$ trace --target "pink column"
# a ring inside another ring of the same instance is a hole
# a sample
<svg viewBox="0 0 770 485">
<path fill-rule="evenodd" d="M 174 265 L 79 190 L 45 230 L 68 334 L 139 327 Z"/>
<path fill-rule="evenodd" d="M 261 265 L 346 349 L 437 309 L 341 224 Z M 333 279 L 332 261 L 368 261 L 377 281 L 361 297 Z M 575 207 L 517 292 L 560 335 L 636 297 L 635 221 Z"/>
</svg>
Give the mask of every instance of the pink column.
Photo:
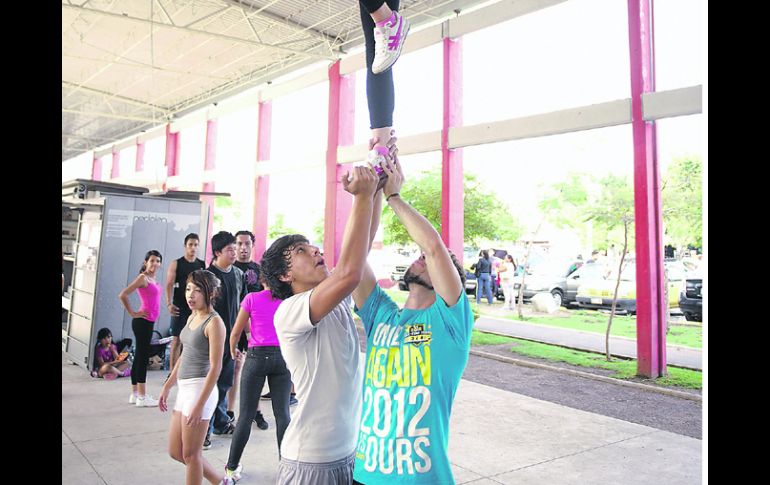
<svg viewBox="0 0 770 485">
<path fill-rule="evenodd" d="M 631 74 L 632 125 L 634 145 L 634 171 L 637 303 L 637 339 L 638 373 L 652 379 L 666 374 L 666 309 L 663 255 L 659 165 L 657 160 L 656 129 L 654 122 L 644 122 L 642 110 L 642 94 L 655 91 L 652 9 L 652 0 L 628 0 L 630 60 Z"/>
<path fill-rule="evenodd" d="M 206 133 L 204 163 L 204 170 L 214 170 L 216 167 L 216 152 L 217 130 L 217 120 L 207 120 Z M 213 235 L 213 227 L 215 198 L 208 195 L 205 199 L 209 205 L 207 239 L 206 260 L 208 264 L 213 258 L 213 254 L 210 242 Z M 215 192 L 215 181 L 208 181 L 203 183 L 203 192 Z"/>
<path fill-rule="evenodd" d="M 445 38 L 443 42 L 443 116 L 442 139 L 442 224 L 441 231 L 442 239 L 449 249 L 462 261 L 464 242 L 464 186 L 462 148 L 450 149 L 448 145 L 448 132 L 450 127 L 462 126 L 462 38 L 455 39 Z"/>
<path fill-rule="evenodd" d="M 112 158 L 111 173 L 110 178 L 115 178 L 119 177 L 120 173 L 119 165 L 120 163 L 120 151 L 113 147 L 112 154 Z"/>
<path fill-rule="evenodd" d="M 329 95 L 328 128 L 326 167 L 326 193 L 324 239 L 324 259 L 332 269 L 338 261 L 346 223 L 352 206 L 352 197 L 344 191 L 343 187 L 339 180 L 346 170 L 337 163 L 337 151 L 339 146 L 351 145 L 353 143 L 354 129 L 355 99 L 355 74 L 340 76 L 340 62 L 336 61 L 329 69 Z"/>
<path fill-rule="evenodd" d="M 92 165 L 92 180 L 97 181 L 102 181 L 102 157 L 97 157 L 95 151 L 94 153 Z"/>
<path fill-rule="evenodd" d="M 201 201 L 208 203 L 208 217 L 206 223 L 205 231 L 200 231 L 206 234 L 206 255 L 204 259 L 208 267 L 213 259 L 213 252 L 211 246 L 211 239 L 214 234 L 214 212 L 215 196 L 201 196 Z M 203 183 L 203 192 L 215 192 L 215 183 L 212 181 Z"/>
<path fill-rule="evenodd" d="M 178 174 L 178 163 L 180 152 L 180 133 L 170 133 L 170 124 L 167 124 L 166 129 L 166 142 L 165 161 L 165 165 L 167 168 L 167 176 L 173 176 Z M 164 190 L 168 190 L 172 187 L 167 187 L 164 182 Z"/>
<path fill-rule="evenodd" d="M 255 177 L 254 186 L 255 192 L 254 197 L 253 220 L 255 241 L 251 258 L 256 261 L 260 260 L 266 248 L 268 229 L 269 189 L 270 179 L 269 174 Z M 271 130 L 272 118 L 272 101 L 259 102 L 257 144 L 257 165 L 261 161 L 266 161 L 270 159 Z"/>
<path fill-rule="evenodd" d="M 137 141 L 136 150 L 135 168 L 135 172 L 140 172 L 144 170 L 144 163 L 145 143 Z"/>
</svg>

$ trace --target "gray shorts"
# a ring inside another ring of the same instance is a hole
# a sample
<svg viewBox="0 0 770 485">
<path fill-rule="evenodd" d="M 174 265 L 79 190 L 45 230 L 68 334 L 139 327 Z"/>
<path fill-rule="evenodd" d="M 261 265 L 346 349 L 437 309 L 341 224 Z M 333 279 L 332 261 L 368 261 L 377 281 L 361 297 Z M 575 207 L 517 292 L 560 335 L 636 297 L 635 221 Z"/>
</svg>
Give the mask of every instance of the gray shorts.
<svg viewBox="0 0 770 485">
<path fill-rule="evenodd" d="M 353 481 L 353 471 L 355 460 L 355 452 L 348 457 L 333 462 L 325 463 L 309 463 L 281 458 L 279 465 L 277 480 L 277 485 L 352 485 Z"/>
</svg>

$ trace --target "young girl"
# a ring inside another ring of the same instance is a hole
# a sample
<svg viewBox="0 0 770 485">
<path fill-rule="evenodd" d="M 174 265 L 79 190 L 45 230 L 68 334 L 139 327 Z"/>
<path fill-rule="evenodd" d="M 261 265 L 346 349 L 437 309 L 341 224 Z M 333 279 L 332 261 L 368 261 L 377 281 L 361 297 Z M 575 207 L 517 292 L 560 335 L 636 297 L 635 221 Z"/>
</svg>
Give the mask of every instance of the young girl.
<svg viewBox="0 0 770 485">
<path fill-rule="evenodd" d="M 204 477 L 212 484 L 219 484 L 221 475 L 203 458 L 202 447 L 218 397 L 216 382 L 221 371 L 226 331 L 224 322 L 213 309 L 213 301 L 220 286 L 220 280 L 209 270 L 195 270 L 188 276 L 185 295 L 192 313 L 180 334 L 180 340 L 184 349 L 162 389 L 159 400 L 159 409 L 163 412 L 167 411 L 169 393 L 174 384 L 180 384 L 172 416 L 169 433 L 169 453 L 172 458 L 186 465 L 186 485 L 201 485 Z"/>
<path fill-rule="evenodd" d="M 290 422 L 291 375 L 282 356 L 274 324 L 274 315 L 282 300 L 274 298 L 268 287 L 263 291 L 249 293 L 243 300 L 230 339 L 230 351 L 235 359 L 238 352 L 237 347 L 239 337 L 248 323 L 250 328 L 247 354 L 241 376 L 240 418 L 237 423 L 233 436 L 222 485 L 231 485 L 239 480 L 242 469 L 240 461 L 251 432 L 251 422 L 258 416 L 263 419 L 257 407 L 262 389 L 266 378 L 269 383 L 272 405 L 276 421 L 276 434 L 279 451 L 284 434 Z M 262 284 L 267 287 L 263 279 Z"/>
<path fill-rule="evenodd" d="M 149 407 L 158 405 L 158 401 L 146 393 L 146 378 L 149 356 L 150 344 L 154 323 L 159 314 L 160 306 L 161 287 L 155 278 L 162 262 L 162 255 L 157 250 L 151 250 L 146 253 L 140 273 L 134 281 L 119 294 L 120 301 L 132 317 L 132 328 L 136 338 L 135 360 L 131 376 L 132 384 L 132 393 L 129 399 L 129 404 L 134 404 L 138 407 Z M 142 305 L 138 311 L 132 311 L 128 296 L 136 290 L 139 295 Z"/>
<path fill-rule="evenodd" d="M 109 380 L 119 377 L 126 377 L 131 375 L 130 361 L 118 361 L 119 354 L 116 346 L 112 342 L 112 336 L 111 331 L 107 328 L 101 328 L 97 335 L 98 343 L 96 347 L 95 360 L 95 367 L 98 377 L 102 377 Z"/>
</svg>

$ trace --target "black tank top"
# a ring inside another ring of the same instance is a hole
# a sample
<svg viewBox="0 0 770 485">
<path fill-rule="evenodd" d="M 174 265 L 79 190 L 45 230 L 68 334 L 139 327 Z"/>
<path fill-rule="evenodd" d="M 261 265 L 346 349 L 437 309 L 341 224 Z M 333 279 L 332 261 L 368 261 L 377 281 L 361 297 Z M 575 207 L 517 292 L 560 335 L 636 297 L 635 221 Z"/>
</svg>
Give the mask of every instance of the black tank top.
<svg viewBox="0 0 770 485">
<path fill-rule="evenodd" d="M 173 304 L 178 307 L 183 308 L 181 307 L 187 308 L 185 297 L 186 281 L 189 274 L 194 271 L 200 269 L 205 269 L 205 264 L 203 260 L 197 258 L 193 263 L 189 262 L 183 257 L 176 260 L 177 265 L 176 272 L 176 276 L 173 294 Z"/>
</svg>

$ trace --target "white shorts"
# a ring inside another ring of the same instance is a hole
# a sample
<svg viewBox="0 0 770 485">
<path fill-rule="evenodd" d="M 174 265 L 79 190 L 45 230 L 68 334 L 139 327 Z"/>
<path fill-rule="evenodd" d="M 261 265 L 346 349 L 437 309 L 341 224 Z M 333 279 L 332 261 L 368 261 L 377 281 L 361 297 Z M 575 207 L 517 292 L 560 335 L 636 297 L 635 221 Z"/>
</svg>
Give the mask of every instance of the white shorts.
<svg viewBox="0 0 770 485">
<path fill-rule="evenodd" d="M 178 391 L 174 411 L 179 411 L 185 416 L 189 416 L 192 409 L 196 404 L 202 392 L 205 381 L 205 377 L 196 378 L 182 379 L 177 381 L 178 387 Z M 207 420 L 211 419 L 217 404 L 218 398 L 218 392 L 216 384 L 207 399 L 202 412 L 202 419 Z"/>
</svg>

